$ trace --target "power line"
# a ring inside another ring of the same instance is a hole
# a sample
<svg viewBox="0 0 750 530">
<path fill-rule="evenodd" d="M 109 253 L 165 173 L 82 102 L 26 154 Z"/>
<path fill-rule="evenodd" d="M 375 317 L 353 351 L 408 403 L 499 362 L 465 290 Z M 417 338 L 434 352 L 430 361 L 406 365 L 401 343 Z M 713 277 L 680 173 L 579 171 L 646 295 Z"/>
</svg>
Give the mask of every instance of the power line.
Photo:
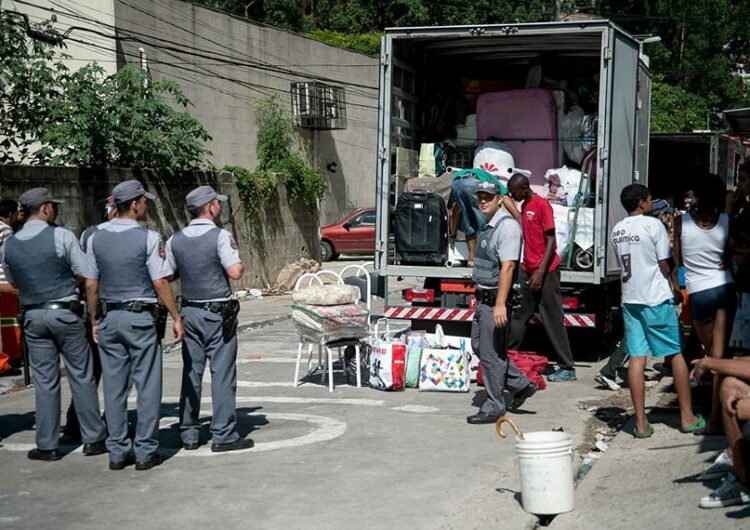
<svg viewBox="0 0 750 530">
<path fill-rule="evenodd" d="M 288 95 L 287 90 L 266 85 L 244 81 L 231 77 L 225 76 L 205 68 L 201 68 L 207 75 L 222 80 L 237 84 L 255 91 L 266 96 L 271 94 L 263 90 L 268 90 Z M 124 37 L 117 37 L 89 28 L 81 28 L 81 30 L 91 33 L 94 39 L 102 37 L 109 39 L 122 40 L 129 40 Z M 67 39 L 82 44 L 92 46 L 109 52 L 113 52 L 112 48 L 105 46 L 98 46 L 86 41 L 70 37 Z M 362 104 L 349 101 L 347 105 L 373 110 L 378 108 L 371 105 Z M 159 46 L 154 47 L 171 57 L 176 57 L 178 56 L 163 47 Z M 173 62 L 157 61 L 152 58 L 150 62 L 167 66 L 172 66 Z M 122 53 L 127 56 L 136 59 L 140 59 L 139 55 L 127 54 L 123 49 Z M 200 66 L 191 62 L 187 62 L 183 64 L 187 64 L 193 66 Z M 219 65 L 227 65 L 226 61 L 219 61 Z M 186 68 L 181 69 L 198 73 L 194 70 Z M 210 88 L 215 88 L 208 85 L 205 85 Z"/>
<path fill-rule="evenodd" d="M 135 42 L 177 52 L 185 55 L 222 61 L 231 66 L 240 66 L 275 73 L 285 74 L 293 79 L 306 78 L 318 81 L 371 90 L 378 90 L 375 86 L 339 80 L 323 76 L 301 73 L 265 63 L 254 58 L 248 61 L 238 60 L 236 57 L 218 52 L 207 50 L 186 44 L 163 39 L 132 30 L 125 30 L 68 10 L 65 15 L 76 19 L 94 23 L 122 33 L 127 36 L 109 35 L 90 28 L 75 27 L 80 30 L 94 33 L 117 40 Z M 14 0 L 19 3 L 54 13 L 59 13 L 54 9 L 23 0 Z M 132 7 L 144 14 L 171 25 L 173 24 L 138 8 Z M 199 38 L 203 37 L 185 29 L 189 33 Z M 132 6 L 120 0 L 125 5 Z M 242 53 L 233 49 L 236 53 Z"/>
<path fill-rule="evenodd" d="M 112 35 L 90 28 L 80 27 L 75 28 L 91 34 L 95 37 L 102 37 L 122 41 L 134 41 L 152 46 L 172 57 L 178 57 L 174 52 L 180 54 L 195 55 L 210 58 L 210 56 L 203 54 L 195 54 L 170 46 L 166 46 L 155 44 L 139 39 L 133 37 Z M 206 69 L 202 68 L 218 79 L 235 83 L 248 88 L 260 90 L 271 90 L 285 94 L 288 94 L 287 90 L 260 84 L 247 81 L 243 81 L 230 77 L 221 75 Z M 376 106 L 349 101 L 347 105 L 364 108 L 372 110 L 378 110 Z M 240 62 L 219 60 L 223 65 L 238 66 L 245 66 Z M 86 42 L 68 37 L 68 39 L 77 42 L 84 43 Z M 103 47 L 99 48 L 112 52 L 111 48 Z M 271 77 L 277 77 L 286 81 L 286 78 L 271 75 Z M 169 67 L 169 62 L 159 62 Z M 139 56 L 133 56 L 132 57 L 139 58 Z"/>
<path fill-rule="evenodd" d="M 170 62 L 162 61 L 156 58 L 150 58 L 149 63 L 163 65 L 178 70 L 202 76 L 229 82 L 250 90 L 266 97 L 272 95 L 272 92 L 277 92 L 288 96 L 287 90 L 253 83 L 222 75 L 202 68 L 203 72 L 190 68 L 173 64 Z M 193 76 L 180 76 L 171 71 L 169 75 L 178 79 L 203 86 L 220 92 L 226 95 L 242 101 L 250 106 L 254 105 L 256 101 L 243 94 L 236 92 L 232 92 L 204 82 Z M 71 38 L 72 41 L 94 48 L 109 51 L 109 48 L 100 45 L 75 38 Z M 347 117 L 347 121 L 366 128 L 375 128 L 372 123 Z M 139 55 L 123 52 L 123 55 L 130 58 L 139 59 Z M 348 102 L 347 105 L 360 106 L 360 104 Z"/>
</svg>

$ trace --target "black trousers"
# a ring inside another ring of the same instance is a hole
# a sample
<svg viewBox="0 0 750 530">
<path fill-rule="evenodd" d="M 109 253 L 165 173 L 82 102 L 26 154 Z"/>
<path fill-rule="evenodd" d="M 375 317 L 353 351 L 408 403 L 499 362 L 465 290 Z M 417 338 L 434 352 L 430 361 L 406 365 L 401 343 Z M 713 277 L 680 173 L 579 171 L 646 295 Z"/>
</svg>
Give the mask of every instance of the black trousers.
<svg viewBox="0 0 750 530">
<path fill-rule="evenodd" d="M 530 276 L 522 268 L 519 272 L 519 280 L 521 287 L 520 308 L 515 310 L 510 325 L 509 350 L 520 350 L 528 323 L 538 309 L 546 333 L 557 356 L 559 367 L 565 369 L 573 369 L 574 361 L 564 323 L 562 304 L 559 292 L 560 284 L 560 269 L 545 275 L 540 292 L 534 293 L 530 291 L 527 284 Z"/>
<path fill-rule="evenodd" d="M 617 371 L 624 366 L 628 359 L 628 355 L 625 349 L 624 339 L 618 346 L 615 351 L 611 354 L 607 363 L 600 371 L 601 374 L 611 379 L 615 380 L 617 376 Z"/>
</svg>

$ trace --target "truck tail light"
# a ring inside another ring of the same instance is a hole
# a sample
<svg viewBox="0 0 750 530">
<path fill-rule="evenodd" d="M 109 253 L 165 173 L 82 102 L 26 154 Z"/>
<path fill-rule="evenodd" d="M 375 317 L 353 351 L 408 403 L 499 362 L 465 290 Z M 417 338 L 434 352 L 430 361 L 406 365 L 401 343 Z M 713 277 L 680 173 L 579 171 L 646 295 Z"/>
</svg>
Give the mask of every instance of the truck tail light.
<svg viewBox="0 0 750 530">
<path fill-rule="evenodd" d="M 573 296 L 569 296 L 565 297 L 562 297 L 562 305 L 563 309 L 572 310 L 577 310 L 579 307 L 579 301 L 577 297 Z"/>
<path fill-rule="evenodd" d="M 468 300 L 468 304 L 470 309 L 476 309 L 478 304 L 476 296 L 472 294 L 473 295 L 469 295 Z"/>
<path fill-rule="evenodd" d="M 435 293 L 434 289 L 417 289 L 407 288 L 402 291 L 402 294 L 405 301 L 411 302 L 415 301 L 426 302 L 433 302 L 435 299 Z"/>
</svg>

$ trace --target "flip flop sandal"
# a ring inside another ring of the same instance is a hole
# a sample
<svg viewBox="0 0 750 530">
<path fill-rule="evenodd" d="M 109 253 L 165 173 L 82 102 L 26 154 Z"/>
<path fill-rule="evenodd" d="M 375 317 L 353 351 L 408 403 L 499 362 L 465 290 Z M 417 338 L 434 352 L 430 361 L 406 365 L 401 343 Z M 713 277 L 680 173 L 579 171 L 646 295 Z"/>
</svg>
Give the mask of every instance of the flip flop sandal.
<svg viewBox="0 0 750 530">
<path fill-rule="evenodd" d="M 691 425 L 687 427 L 680 427 L 681 432 L 686 433 L 694 433 L 700 429 L 704 428 L 706 425 L 706 420 L 699 414 L 697 414 L 696 417 L 697 418 L 696 422 Z"/>
<path fill-rule="evenodd" d="M 719 426 L 712 426 L 707 424 L 705 427 L 696 430 L 692 433 L 697 436 L 720 436 L 725 434 L 723 427 Z"/>
<path fill-rule="evenodd" d="M 634 427 L 634 437 L 639 439 L 643 439 L 651 437 L 654 433 L 654 430 L 653 426 L 649 423 L 646 430 L 642 432 L 640 432 L 636 429 Z"/>
</svg>

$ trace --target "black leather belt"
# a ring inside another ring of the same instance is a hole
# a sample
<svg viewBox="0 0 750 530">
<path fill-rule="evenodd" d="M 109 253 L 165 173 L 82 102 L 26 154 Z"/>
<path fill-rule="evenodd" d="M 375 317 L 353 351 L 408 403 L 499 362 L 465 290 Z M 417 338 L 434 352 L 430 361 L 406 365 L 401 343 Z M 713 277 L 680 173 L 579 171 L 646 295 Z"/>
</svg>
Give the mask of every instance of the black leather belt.
<svg viewBox="0 0 750 530">
<path fill-rule="evenodd" d="M 182 307 L 190 307 L 202 309 L 208 311 L 219 314 L 222 314 L 224 311 L 226 306 L 230 301 L 199 302 L 193 301 L 182 301 Z"/>
<path fill-rule="evenodd" d="M 60 301 L 54 302 L 48 302 L 36 304 L 31 304 L 22 306 L 22 311 L 25 312 L 30 310 L 45 309 L 59 309 L 70 310 L 77 313 L 83 308 L 80 302 L 76 300 L 73 301 L 61 302 Z"/>
<path fill-rule="evenodd" d="M 125 302 L 112 302 L 104 301 L 103 304 L 105 311 L 126 311 L 138 313 L 143 312 L 152 312 L 157 307 L 156 303 L 143 302 L 139 301 Z"/>
<path fill-rule="evenodd" d="M 476 297 L 478 301 L 487 305 L 495 305 L 498 289 L 476 289 Z"/>
</svg>

